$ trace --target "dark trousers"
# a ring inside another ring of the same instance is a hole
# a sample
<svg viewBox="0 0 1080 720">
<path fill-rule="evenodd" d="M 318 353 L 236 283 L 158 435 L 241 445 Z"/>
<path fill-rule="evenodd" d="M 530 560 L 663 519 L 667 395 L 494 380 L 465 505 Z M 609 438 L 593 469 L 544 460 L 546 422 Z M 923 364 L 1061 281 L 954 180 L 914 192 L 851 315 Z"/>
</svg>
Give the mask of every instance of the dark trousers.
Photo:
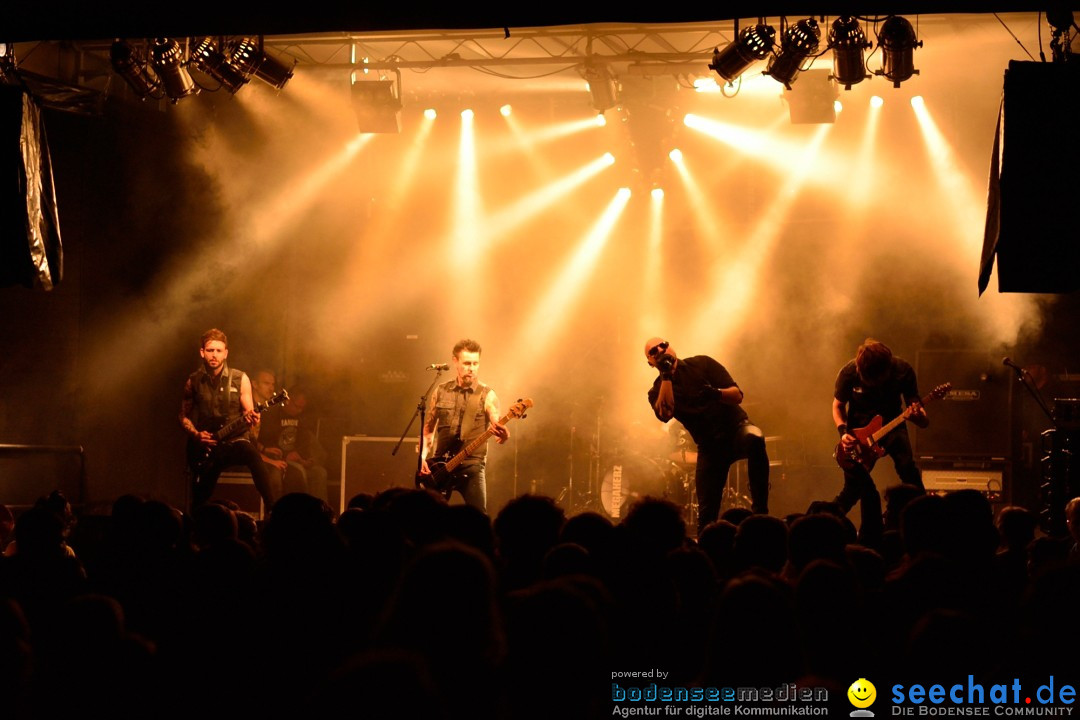
<svg viewBox="0 0 1080 720">
<path fill-rule="evenodd" d="M 232 466 L 246 466 L 250 472 L 255 486 L 262 497 L 267 511 L 271 508 L 275 500 L 270 478 L 267 468 L 254 444 L 246 440 L 237 440 L 216 446 L 211 454 L 213 462 L 207 471 L 192 478 L 192 508 L 205 504 L 212 496 L 222 470 Z"/>
<path fill-rule="evenodd" d="M 486 513 L 486 458 L 481 458 L 479 462 L 464 463 L 456 468 L 452 475 L 453 480 L 446 495 L 448 500 L 453 491 L 457 491 L 462 497 L 466 504 L 476 507 Z"/>
<path fill-rule="evenodd" d="M 859 465 L 844 471 L 844 485 L 835 500 L 846 515 L 857 502 L 861 503 L 861 525 L 859 531 L 859 539 L 863 545 L 878 546 L 884 531 L 884 524 L 880 494 L 869 471 Z M 924 489 L 921 472 L 915 463 L 908 433 L 906 427 L 901 427 L 886 435 L 879 443 L 892 460 L 897 474 L 901 482 Z"/>
<path fill-rule="evenodd" d="M 719 441 L 698 446 L 698 457 L 695 472 L 695 485 L 698 503 L 698 531 L 718 519 L 730 467 L 737 460 L 746 458 L 753 513 L 768 514 L 769 474 L 769 461 L 766 450 L 765 438 L 760 428 L 748 422 L 739 427 L 731 437 Z"/>
</svg>

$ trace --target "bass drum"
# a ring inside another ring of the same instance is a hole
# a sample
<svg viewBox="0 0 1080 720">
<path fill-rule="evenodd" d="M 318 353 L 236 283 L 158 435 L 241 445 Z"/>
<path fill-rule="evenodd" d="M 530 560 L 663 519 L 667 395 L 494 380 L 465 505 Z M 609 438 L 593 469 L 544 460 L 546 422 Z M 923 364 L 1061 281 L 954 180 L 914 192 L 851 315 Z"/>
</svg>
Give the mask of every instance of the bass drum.
<svg viewBox="0 0 1080 720">
<path fill-rule="evenodd" d="M 600 498 L 604 511 L 613 519 L 617 521 L 624 517 L 632 504 L 645 496 L 669 500 L 668 483 L 671 476 L 667 469 L 655 460 L 642 457 L 633 457 L 611 466 L 604 476 L 601 487 Z"/>
</svg>

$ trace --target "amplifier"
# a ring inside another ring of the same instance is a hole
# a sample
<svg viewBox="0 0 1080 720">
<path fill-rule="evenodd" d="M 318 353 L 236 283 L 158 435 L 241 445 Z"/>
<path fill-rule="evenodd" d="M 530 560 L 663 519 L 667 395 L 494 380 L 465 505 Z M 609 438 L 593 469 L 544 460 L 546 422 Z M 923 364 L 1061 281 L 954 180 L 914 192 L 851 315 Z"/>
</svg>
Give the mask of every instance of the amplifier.
<svg viewBox="0 0 1080 720">
<path fill-rule="evenodd" d="M 374 495 L 393 487 L 414 488 L 418 462 L 419 440 L 415 437 L 407 437 L 402 443 L 399 437 L 383 436 L 347 435 L 342 437 L 341 460 L 340 510 L 344 511 L 348 501 L 353 495 L 362 492 Z"/>
<path fill-rule="evenodd" d="M 925 469 L 922 473 L 923 482 L 927 493 L 940 494 L 966 489 L 975 489 L 985 494 L 992 500 L 1001 499 L 1003 484 L 1003 472 L 999 470 L 967 469 L 951 469 L 947 470 L 931 469 Z"/>
</svg>

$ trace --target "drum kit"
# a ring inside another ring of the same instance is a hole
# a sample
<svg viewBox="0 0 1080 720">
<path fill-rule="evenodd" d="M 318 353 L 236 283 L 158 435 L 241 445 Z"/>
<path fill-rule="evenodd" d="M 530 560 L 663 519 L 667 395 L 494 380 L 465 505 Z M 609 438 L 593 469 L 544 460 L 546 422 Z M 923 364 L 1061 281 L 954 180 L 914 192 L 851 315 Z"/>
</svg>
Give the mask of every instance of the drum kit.
<svg viewBox="0 0 1080 720">
<path fill-rule="evenodd" d="M 671 439 L 660 447 L 653 443 L 627 443 L 630 448 L 617 451 L 616 456 L 607 463 L 599 464 L 595 473 L 597 490 L 595 496 L 591 486 L 584 496 L 581 508 L 572 507 L 571 512 L 589 510 L 601 512 L 617 523 L 625 516 L 633 503 L 645 497 L 664 499 L 672 502 L 681 508 L 688 527 L 696 527 L 698 507 L 694 484 L 694 473 L 697 460 L 697 449 L 689 435 L 680 425 L 672 422 Z M 750 507 L 750 499 L 746 493 L 745 471 L 741 466 L 741 461 L 732 466 L 725 492 L 721 511 L 731 507 Z"/>
</svg>

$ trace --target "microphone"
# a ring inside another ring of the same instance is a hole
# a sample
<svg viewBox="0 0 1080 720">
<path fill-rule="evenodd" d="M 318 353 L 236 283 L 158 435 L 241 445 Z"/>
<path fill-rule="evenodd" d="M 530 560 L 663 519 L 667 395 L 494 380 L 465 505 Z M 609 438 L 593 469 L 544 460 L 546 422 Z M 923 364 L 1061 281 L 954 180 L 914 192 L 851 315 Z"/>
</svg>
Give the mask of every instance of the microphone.
<svg viewBox="0 0 1080 720">
<path fill-rule="evenodd" d="M 1026 371 L 1021 367 L 1015 364 L 1008 356 L 1003 359 L 1003 365 L 1007 366 L 1012 368 L 1020 374 L 1024 374 Z"/>
<path fill-rule="evenodd" d="M 442 363 L 444 364 L 431 364 L 425 369 L 433 370 L 446 371 L 450 368 L 449 364 Z"/>
</svg>

